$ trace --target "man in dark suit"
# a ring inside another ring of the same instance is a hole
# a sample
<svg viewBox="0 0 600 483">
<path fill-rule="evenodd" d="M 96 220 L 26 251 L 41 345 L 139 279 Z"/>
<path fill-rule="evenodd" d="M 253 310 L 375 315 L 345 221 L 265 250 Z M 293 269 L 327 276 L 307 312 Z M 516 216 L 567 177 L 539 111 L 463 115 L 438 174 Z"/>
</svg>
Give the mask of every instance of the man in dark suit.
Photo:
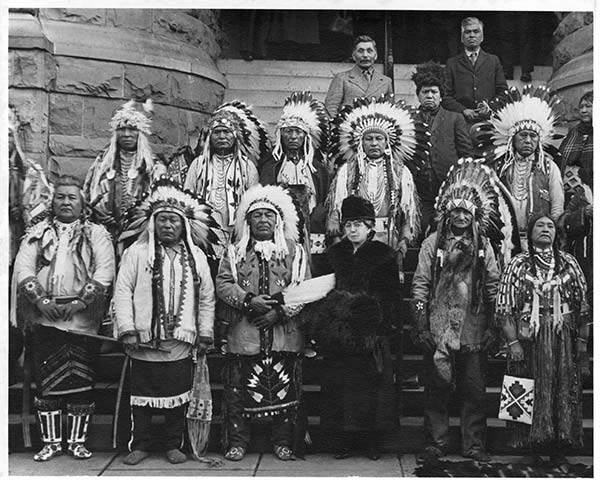
<svg viewBox="0 0 600 483">
<path fill-rule="evenodd" d="M 492 99 L 508 88 L 502 66 L 497 56 L 487 53 L 480 48 L 483 38 L 483 23 L 475 17 L 466 17 L 461 23 L 462 40 L 465 50 L 461 53 L 448 59 L 446 67 L 447 79 L 447 92 L 442 104 L 445 109 L 456 112 L 462 113 L 469 124 L 485 119 L 489 114 L 488 109 L 482 101 Z"/>
<path fill-rule="evenodd" d="M 409 164 L 421 202 L 422 217 L 421 224 L 421 234 L 426 236 L 426 231 L 433 218 L 435 199 L 442 183 L 445 179 L 449 169 L 460 157 L 471 156 L 473 151 L 465 120 L 461 114 L 449 111 L 441 107 L 441 100 L 445 93 L 445 79 L 443 67 L 438 63 L 431 61 L 418 65 L 412 79 L 416 85 L 421 120 L 429 126 L 431 147 L 429 156 L 423 165 Z"/>
<path fill-rule="evenodd" d="M 336 74 L 330 85 L 325 101 L 325 106 L 331 118 L 335 117 L 342 106 L 352 103 L 354 98 L 367 97 L 378 97 L 383 94 L 393 94 L 392 80 L 388 77 L 374 71 L 374 64 L 377 58 L 376 42 L 370 37 L 362 34 L 354 40 L 352 57 L 356 65 L 350 70 Z"/>
</svg>

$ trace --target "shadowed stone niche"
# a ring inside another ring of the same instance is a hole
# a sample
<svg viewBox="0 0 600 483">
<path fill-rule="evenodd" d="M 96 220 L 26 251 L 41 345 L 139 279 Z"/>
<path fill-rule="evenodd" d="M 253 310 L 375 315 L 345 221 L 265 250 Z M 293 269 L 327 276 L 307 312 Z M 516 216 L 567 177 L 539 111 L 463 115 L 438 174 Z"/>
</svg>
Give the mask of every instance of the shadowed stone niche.
<svg viewBox="0 0 600 483">
<path fill-rule="evenodd" d="M 108 124 L 116 108 L 131 99 L 142 102 L 149 98 L 154 101 L 153 134 L 151 141 L 156 152 L 168 156 L 179 146 L 187 144 L 194 145 L 210 113 L 222 102 L 226 81 L 214 62 L 220 54 L 220 43 L 223 37 L 218 10 L 101 9 L 49 8 L 45 9 L 10 9 L 9 14 L 9 101 L 18 111 L 23 126 L 24 150 L 30 158 L 49 168 L 51 174 L 71 173 L 83 177 L 95 156 L 108 144 L 110 136 Z"/>
</svg>

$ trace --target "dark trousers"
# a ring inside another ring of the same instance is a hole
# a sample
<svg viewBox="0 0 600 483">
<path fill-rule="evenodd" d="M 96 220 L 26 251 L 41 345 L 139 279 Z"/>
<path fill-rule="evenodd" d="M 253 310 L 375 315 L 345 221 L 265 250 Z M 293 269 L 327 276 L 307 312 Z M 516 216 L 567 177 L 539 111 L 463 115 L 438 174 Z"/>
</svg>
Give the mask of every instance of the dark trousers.
<svg viewBox="0 0 600 483">
<path fill-rule="evenodd" d="M 181 449 L 183 442 L 185 426 L 185 411 L 186 405 L 182 405 L 178 407 L 169 409 L 159 409 L 146 406 L 132 406 L 132 428 L 131 432 L 132 436 L 129 446 L 130 451 L 136 450 L 149 451 L 151 446 L 151 423 L 153 412 L 159 412 L 165 415 L 165 421 L 162 440 L 164 450 Z"/>
<path fill-rule="evenodd" d="M 455 353 L 454 379 L 456 383 L 456 388 L 461 398 L 461 425 L 462 449 L 463 453 L 476 449 L 485 449 L 486 418 L 485 413 L 485 379 L 487 359 L 485 353 L 481 352 Z M 441 383 L 435 372 L 432 355 L 425 355 L 425 399 L 424 420 L 426 444 L 433 445 L 443 448 L 447 447 L 449 442 L 449 427 L 448 404 L 452 387 Z"/>
<path fill-rule="evenodd" d="M 239 447 L 248 448 L 250 441 L 251 430 L 250 429 L 250 421 L 243 414 L 243 400 L 242 389 L 226 385 L 224 391 L 225 404 L 227 405 L 225 422 L 227 434 L 227 441 L 228 449 L 232 447 Z M 291 447 L 293 444 L 294 421 L 292 415 L 283 413 L 272 417 L 272 440 L 274 445 L 281 445 Z"/>
</svg>

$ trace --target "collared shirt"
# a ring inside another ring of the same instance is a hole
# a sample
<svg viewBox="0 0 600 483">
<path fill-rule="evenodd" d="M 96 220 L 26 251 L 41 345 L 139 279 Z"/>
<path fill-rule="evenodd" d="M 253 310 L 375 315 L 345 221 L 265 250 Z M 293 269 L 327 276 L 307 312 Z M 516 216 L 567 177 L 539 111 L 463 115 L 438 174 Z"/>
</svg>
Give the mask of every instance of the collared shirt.
<svg viewBox="0 0 600 483">
<path fill-rule="evenodd" d="M 362 72 L 363 76 L 370 82 L 371 82 L 374 72 L 374 69 L 375 68 L 371 67 L 367 69 L 363 69 Z"/>
<path fill-rule="evenodd" d="M 474 51 L 470 51 L 465 49 L 465 54 L 470 61 L 473 65 L 475 64 L 477 60 L 481 49 L 479 47 L 478 49 Z M 474 54 L 474 58 L 470 57 Z"/>
</svg>

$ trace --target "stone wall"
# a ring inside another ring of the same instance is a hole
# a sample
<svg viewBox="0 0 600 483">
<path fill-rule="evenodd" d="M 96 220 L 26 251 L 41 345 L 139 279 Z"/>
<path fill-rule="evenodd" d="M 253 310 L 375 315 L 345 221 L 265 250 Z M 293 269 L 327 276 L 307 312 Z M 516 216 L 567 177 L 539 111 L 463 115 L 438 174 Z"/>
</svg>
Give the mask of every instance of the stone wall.
<svg viewBox="0 0 600 483">
<path fill-rule="evenodd" d="M 578 119 L 578 106 L 579 100 L 584 93 L 592 89 L 593 85 L 593 12 L 572 12 L 565 16 L 553 34 L 553 39 L 556 46 L 553 52 L 553 74 L 548 86 L 559 94 L 565 103 L 565 108 L 564 116 L 566 120 L 572 122 Z"/>
<path fill-rule="evenodd" d="M 210 113 L 222 102 L 226 81 L 214 62 L 220 53 L 219 11 L 200 10 L 116 9 L 29 9 L 25 11 L 11 11 L 9 15 L 9 102 L 16 107 L 23 123 L 24 148 L 28 156 L 47 166 L 52 174 L 68 173 L 84 176 L 93 158 L 110 142 L 109 122 L 116 108 L 131 98 L 142 102 L 149 98 L 154 101 L 153 134 L 151 141 L 155 150 L 168 156 L 177 146 L 194 144 Z"/>
</svg>

